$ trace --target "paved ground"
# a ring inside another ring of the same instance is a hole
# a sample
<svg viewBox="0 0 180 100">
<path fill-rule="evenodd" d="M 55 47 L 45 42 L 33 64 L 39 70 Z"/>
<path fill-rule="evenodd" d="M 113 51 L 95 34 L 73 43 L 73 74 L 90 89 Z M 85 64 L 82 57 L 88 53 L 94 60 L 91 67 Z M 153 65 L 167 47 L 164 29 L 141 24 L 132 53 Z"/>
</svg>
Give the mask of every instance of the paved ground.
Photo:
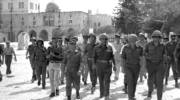
<svg viewBox="0 0 180 100">
<path fill-rule="evenodd" d="M 16 62 L 13 61 L 12 68 L 12 75 L 8 76 L 5 75 L 5 71 L 6 69 L 4 64 L 1 69 L 3 73 L 3 80 L 4 81 L 0 82 L 0 100 L 66 100 L 65 97 L 65 85 L 60 86 L 60 96 L 58 96 L 54 98 L 51 99 L 48 97 L 50 93 L 49 79 L 47 79 L 47 89 L 43 90 L 39 87 L 37 86 L 37 82 L 33 83 L 33 84 L 30 82 L 31 78 L 31 68 L 27 59 L 25 59 L 25 51 L 16 51 L 18 61 Z M 111 100 L 127 100 L 127 95 L 122 92 L 123 82 L 123 75 L 121 72 L 120 76 L 120 80 L 116 82 L 112 82 L 111 84 L 110 97 Z M 172 77 L 171 76 L 169 84 L 166 88 L 163 96 L 163 100 L 180 100 L 180 89 L 175 89 L 174 86 L 174 82 Z M 94 94 L 92 95 L 91 96 L 90 89 L 90 84 L 89 85 L 85 87 L 86 86 L 81 85 L 81 89 L 80 92 L 82 100 L 99 100 L 99 86 L 97 86 L 97 88 Z M 145 97 L 147 97 L 142 95 L 145 95 L 147 92 L 147 88 L 146 81 L 143 83 L 138 83 L 136 95 L 137 100 L 145 100 Z M 157 100 L 156 97 L 156 90 L 151 100 Z M 75 98 L 75 90 L 73 90 L 73 98 Z M 113 78 L 114 74 L 113 76 L 112 74 L 112 80 Z M 90 83 L 91 82 L 89 80 L 88 83 Z"/>
</svg>

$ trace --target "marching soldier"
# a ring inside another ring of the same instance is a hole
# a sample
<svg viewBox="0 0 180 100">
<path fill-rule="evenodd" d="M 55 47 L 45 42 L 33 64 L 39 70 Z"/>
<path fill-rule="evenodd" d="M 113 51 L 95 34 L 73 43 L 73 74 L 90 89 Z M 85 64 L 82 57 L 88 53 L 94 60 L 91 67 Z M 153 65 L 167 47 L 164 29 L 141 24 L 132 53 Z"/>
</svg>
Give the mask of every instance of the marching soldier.
<svg viewBox="0 0 180 100">
<path fill-rule="evenodd" d="M 87 60 L 87 56 L 84 51 L 85 51 L 85 49 L 88 43 L 88 40 L 89 36 L 87 35 L 83 35 L 83 42 L 81 46 L 81 48 L 83 55 L 82 53 L 83 59 L 82 57 L 83 62 L 83 66 L 82 75 L 82 80 L 84 83 L 84 85 L 87 85 L 88 69 Z"/>
<path fill-rule="evenodd" d="M 87 54 L 87 62 L 90 74 L 90 78 L 92 83 L 91 92 L 93 94 L 95 90 L 95 88 L 97 81 L 97 76 L 96 69 L 93 69 L 93 51 L 95 47 L 96 45 L 97 47 L 96 40 L 96 36 L 92 34 L 90 34 L 89 37 L 89 42 L 86 47 L 84 53 L 86 56 Z"/>
<path fill-rule="evenodd" d="M 0 68 L 2 64 L 3 66 L 4 60 L 3 62 L 4 58 L 3 57 L 4 45 L 0 44 Z M 0 83 L 2 81 L 3 77 L 0 69 Z"/>
<path fill-rule="evenodd" d="M 116 63 L 117 67 L 116 65 L 117 69 L 115 73 L 115 78 L 113 78 L 117 81 L 119 79 L 120 67 L 120 61 L 121 63 L 120 57 L 120 53 L 122 46 L 122 44 L 120 42 L 120 37 L 122 37 L 118 34 L 115 35 L 115 40 L 114 44 L 113 44 L 116 50 L 114 54 L 115 56 L 115 58 Z"/>
<path fill-rule="evenodd" d="M 106 35 L 102 34 L 99 36 L 100 42 L 100 44 L 99 45 L 95 47 L 94 51 L 93 60 L 94 58 L 93 63 L 93 68 L 96 68 L 97 70 L 97 74 L 99 79 L 100 87 L 100 98 L 104 97 L 105 95 L 105 100 L 109 100 L 109 95 L 110 83 L 110 79 L 112 72 L 112 62 L 114 66 L 113 68 L 114 72 L 116 69 L 114 56 L 112 48 L 109 44 L 108 46 L 108 37 Z"/>
<path fill-rule="evenodd" d="M 136 46 L 137 36 L 133 34 L 132 34 L 128 36 L 128 43 L 129 41 L 128 45 L 125 46 L 122 52 L 122 58 L 125 60 L 123 60 L 125 64 L 124 63 L 125 72 L 127 76 L 127 80 L 128 92 L 129 100 L 136 100 L 135 98 L 135 94 L 137 82 L 140 70 L 140 62 L 141 58 L 143 55 L 143 48 L 139 46 Z"/>
<path fill-rule="evenodd" d="M 165 47 L 161 42 L 162 35 L 160 31 L 157 30 L 152 33 L 152 42 L 148 43 L 145 48 L 145 55 L 147 64 L 148 80 L 148 98 L 151 98 L 153 90 L 153 88 L 154 82 L 157 88 L 157 100 L 162 100 L 163 88 L 163 81 L 165 69 L 163 65 L 164 63 L 164 58 L 166 57 L 165 48 Z"/>
<path fill-rule="evenodd" d="M 176 34 L 172 32 L 170 34 L 170 39 L 171 41 L 166 44 L 166 49 L 168 58 L 167 61 L 168 59 L 167 64 L 165 76 L 165 85 L 169 84 L 168 83 L 168 80 L 170 67 L 172 67 L 173 74 L 175 82 L 175 86 L 177 89 L 178 85 L 178 81 L 177 83 L 178 79 L 177 75 L 178 77 L 178 75 L 175 63 L 174 54 L 175 49 L 177 44 L 176 39 Z"/>
<path fill-rule="evenodd" d="M 41 85 L 41 81 L 42 79 L 42 89 L 45 89 L 46 81 L 45 83 L 46 75 L 46 70 L 47 64 L 47 60 L 46 56 L 47 52 L 46 47 L 45 49 L 43 40 L 37 40 L 37 46 L 36 46 L 34 51 L 35 51 L 33 55 L 34 56 L 33 58 L 35 62 L 34 61 L 35 65 L 35 68 L 38 82 L 38 86 L 39 86 Z"/>
<path fill-rule="evenodd" d="M 58 38 L 54 37 L 52 39 L 52 46 L 48 48 L 47 57 L 49 60 L 49 71 L 50 81 L 51 89 L 51 93 L 49 97 L 54 97 L 55 95 L 59 95 L 59 88 L 58 90 L 59 82 L 59 73 L 62 66 L 63 54 L 63 50 L 62 46 L 58 46 Z"/>
<path fill-rule="evenodd" d="M 140 63 L 141 67 L 140 72 L 140 82 L 143 82 L 143 77 L 146 78 L 147 78 L 146 73 L 146 64 L 145 57 L 143 56 Z M 145 35 L 142 33 L 140 33 L 139 36 L 139 41 L 136 42 L 136 45 L 142 47 L 144 51 L 145 47 L 145 44 L 146 46 L 147 42 L 145 38 Z"/>
<path fill-rule="evenodd" d="M 36 46 L 36 39 L 37 38 L 33 37 L 29 40 L 33 43 L 32 44 L 28 46 L 26 54 L 26 59 L 29 59 L 32 70 L 32 78 L 31 82 L 33 83 L 36 79 L 35 67 L 34 63 L 35 64 L 33 57 L 33 55 L 35 51 L 34 50 Z"/>
<path fill-rule="evenodd" d="M 176 70 L 178 78 L 177 79 L 180 77 L 180 34 L 177 34 L 177 43 L 174 54 L 174 57 L 176 65 L 176 68 L 177 72 Z M 180 87 L 178 85 L 175 87 Z M 178 84 L 178 80 L 176 80 L 177 82 Z"/>
<path fill-rule="evenodd" d="M 80 85 L 80 77 L 82 69 L 81 67 L 82 65 L 82 58 L 80 48 L 76 45 L 77 39 L 76 37 L 72 37 L 71 36 L 70 41 L 68 45 L 68 50 L 66 52 L 64 60 L 65 67 L 66 79 L 66 92 L 67 100 L 71 100 L 72 85 L 72 83 L 75 88 L 76 90 L 76 99 L 80 99 L 80 93 L 79 95 Z"/>
</svg>

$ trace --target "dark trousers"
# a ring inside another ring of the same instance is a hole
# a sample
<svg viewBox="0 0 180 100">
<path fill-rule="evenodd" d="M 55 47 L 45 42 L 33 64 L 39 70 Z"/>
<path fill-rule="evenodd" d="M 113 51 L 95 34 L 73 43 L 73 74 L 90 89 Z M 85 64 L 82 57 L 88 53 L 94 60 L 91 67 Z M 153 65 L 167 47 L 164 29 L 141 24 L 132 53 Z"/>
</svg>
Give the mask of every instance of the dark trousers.
<svg viewBox="0 0 180 100">
<path fill-rule="evenodd" d="M 126 66 L 125 71 L 127 77 L 127 81 L 128 93 L 129 98 L 134 98 L 135 96 L 135 94 L 137 83 L 138 78 L 140 70 L 140 66 L 138 65 L 129 65 L 131 66 Z"/>
<path fill-rule="evenodd" d="M 45 62 L 36 62 L 35 68 L 36 72 L 36 76 L 39 82 L 40 80 L 41 82 L 41 77 L 42 79 L 42 85 L 45 86 L 46 84 L 46 67 L 47 67 Z"/>
<path fill-rule="evenodd" d="M 32 79 L 36 80 L 36 76 L 35 63 L 32 58 L 31 56 L 30 59 L 29 59 L 32 70 Z"/>
<path fill-rule="evenodd" d="M 99 79 L 100 87 L 100 96 L 109 96 L 110 83 L 110 79 L 112 72 L 112 65 L 108 63 L 103 63 L 97 62 L 96 64 L 97 70 L 97 74 Z"/>
<path fill-rule="evenodd" d="M 6 74 L 10 74 L 11 72 L 11 67 L 12 59 L 12 55 L 5 55 L 5 63 L 7 67 L 6 72 Z"/>
<path fill-rule="evenodd" d="M 173 75 L 174 79 L 177 80 L 178 76 L 177 69 L 174 61 L 170 61 L 172 62 L 166 64 L 166 69 L 165 73 L 166 83 L 168 81 L 169 73 L 171 67 L 172 67 Z"/>
<path fill-rule="evenodd" d="M 152 93 L 154 88 L 154 84 L 156 85 L 157 91 L 157 100 L 162 100 L 163 86 L 163 81 L 164 77 L 165 69 L 163 65 L 163 62 L 157 63 L 147 62 L 148 77 L 148 86 L 150 95 Z"/>
<path fill-rule="evenodd" d="M 80 75 L 77 74 L 77 72 L 67 72 L 66 75 L 66 96 L 71 96 L 72 88 L 72 83 L 73 85 L 76 90 L 76 92 L 79 92 L 80 88 Z"/>
<path fill-rule="evenodd" d="M 97 83 L 97 73 L 96 69 L 93 69 L 92 66 L 92 60 L 88 60 L 88 66 L 90 74 L 90 78 L 92 83 L 92 86 L 95 87 Z"/>
</svg>

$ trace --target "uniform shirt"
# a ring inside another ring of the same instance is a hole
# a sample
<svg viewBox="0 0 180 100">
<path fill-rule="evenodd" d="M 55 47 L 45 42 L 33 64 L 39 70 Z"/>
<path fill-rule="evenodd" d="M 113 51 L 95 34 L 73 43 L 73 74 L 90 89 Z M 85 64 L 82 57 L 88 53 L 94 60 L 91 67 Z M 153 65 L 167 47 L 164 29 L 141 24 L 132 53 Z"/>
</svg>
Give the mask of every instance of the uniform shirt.
<svg viewBox="0 0 180 100">
<path fill-rule="evenodd" d="M 143 56 L 143 48 L 135 45 L 135 48 L 133 48 L 129 45 L 125 45 L 123 50 L 122 53 L 122 57 L 125 61 L 125 64 L 136 64 L 136 65 L 140 64 L 140 57 Z"/>
<path fill-rule="evenodd" d="M 67 72 L 78 72 L 80 68 L 81 61 L 82 61 L 81 57 L 81 53 L 79 48 L 77 47 L 75 51 L 75 52 L 70 51 L 72 50 L 67 50 L 65 55 L 64 62 L 66 69 Z"/>
<path fill-rule="evenodd" d="M 171 57 L 172 59 L 173 57 L 173 56 L 177 43 L 178 42 L 172 41 L 171 41 L 167 43 L 166 46 L 167 55 Z"/>
<path fill-rule="evenodd" d="M 158 46 L 155 46 L 153 42 L 151 42 L 147 44 L 145 48 L 145 56 L 148 61 L 155 62 L 155 63 L 163 61 L 165 53 L 165 46 L 163 44 L 159 43 Z"/>
<path fill-rule="evenodd" d="M 14 53 L 14 49 L 11 47 L 7 48 L 7 46 L 4 50 L 4 55 L 12 55 Z"/>
<path fill-rule="evenodd" d="M 114 59 L 114 56 L 112 48 L 110 45 L 104 46 L 100 44 L 101 45 L 99 45 L 94 48 L 94 53 L 93 55 L 94 61 L 95 64 L 97 60 L 102 60 L 109 61 Z"/>
<path fill-rule="evenodd" d="M 47 51 L 45 47 L 40 47 L 36 46 L 35 49 L 35 51 L 33 55 L 34 55 L 34 59 L 37 63 L 39 61 L 42 62 L 46 62 L 47 61 L 46 57 Z"/>
<path fill-rule="evenodd" d="M 63 48 L 61 47 L 48 47 L 47 54 L 53 53 L 55 55 L 59 57 L 51 56 L 50 55 L 49 61 L 52 61 L 59 62 L 63 60 Z"/>
<path fill-rule="evenodd" d="M 29 55 L 29 56 L 33 56 L 34 52 L 34 50 L 36 46 L 31 44 L 30 46 L 29 44 L 27 51 L 28 49 Z"/>
<path fill-rule="evenodd" d="M 98 45 L 96 44 L 88 43 L 84 51 L 85 54 L 87 54 L 87 58 L 93 58 L 93 55 L 94 47 Z"/>
<path fill-rule="evenodd" d="M 177 43 L 174 53 L 175 59 L 176 57 L 179 61 L 180 59 L 180 43 Z"/>
</svg>

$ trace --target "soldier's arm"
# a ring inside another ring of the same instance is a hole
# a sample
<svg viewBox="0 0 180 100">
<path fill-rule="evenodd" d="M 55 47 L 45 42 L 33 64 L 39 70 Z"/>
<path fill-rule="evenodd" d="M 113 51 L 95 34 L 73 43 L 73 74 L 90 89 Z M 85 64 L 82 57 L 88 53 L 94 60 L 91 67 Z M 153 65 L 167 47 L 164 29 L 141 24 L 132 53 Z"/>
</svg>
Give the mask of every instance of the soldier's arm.
<svg viewBox="0 0 180 100">
<path fill-rule="evenodd" d="M 126 59 L 126 47 L 123 47 L 121 56 L 122 60 L 122 67 L 125 67 Z"/>
<path fill-rule="evenodd" d="M 29 45 L 26 51 L 26 59 L 28 57 L 29 51 Z"/>
<path fill-rule="evenodd" d="M 17 60 L 16 55 L 16 54 L 13 48 L 12 47 L 12 52 L 15 58 L 15 60 Z"/>
</svg>

